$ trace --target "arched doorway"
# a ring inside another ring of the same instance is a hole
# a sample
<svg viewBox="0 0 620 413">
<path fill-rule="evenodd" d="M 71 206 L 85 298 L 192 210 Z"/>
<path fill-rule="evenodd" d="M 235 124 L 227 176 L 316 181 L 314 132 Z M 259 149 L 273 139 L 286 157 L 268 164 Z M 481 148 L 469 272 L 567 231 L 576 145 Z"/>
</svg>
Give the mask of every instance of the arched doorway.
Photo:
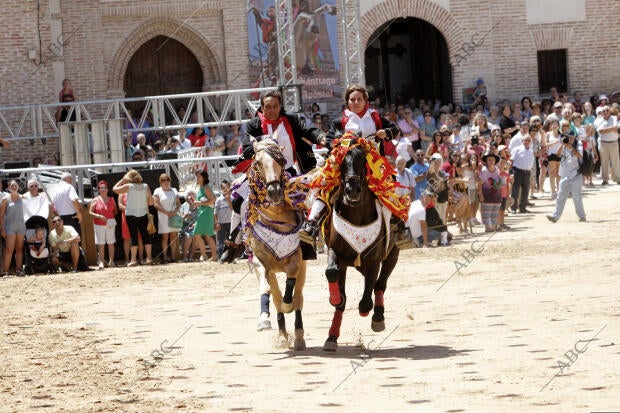
<svg viewBox="0 0 620 413">
<path fill-rule="evenodd" d="M 394 102 L 397 93 L 402 95 L 404 99 L 411 97 L 429 99 L 439 98 L 444 102 L 452 102 L 452 74 L 447 43 L 444 37 L 438 29 L 426 21 L 416 18 L 398 18 L 385 23 L 370 36 L 368 45 L 365 51 L 365 69 L 366 83 L 383 102 Z"/>
<path fill-rule="evenodd" d="M 199 62 L 191 51 L 180 42 L 169 37 L 159 35 L 144 43 L 132 56 L 127 67 L 124 78 L 124 90 L 127 97 L 136 97 L 173 94 L 201 92 L 203 84 L 203 74 Z"/>
</svg>

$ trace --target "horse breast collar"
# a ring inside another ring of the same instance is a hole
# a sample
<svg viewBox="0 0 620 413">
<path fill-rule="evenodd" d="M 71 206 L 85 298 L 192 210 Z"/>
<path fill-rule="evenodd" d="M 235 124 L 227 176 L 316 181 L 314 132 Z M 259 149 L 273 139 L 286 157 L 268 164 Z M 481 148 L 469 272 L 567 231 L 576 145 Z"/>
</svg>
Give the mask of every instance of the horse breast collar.
<svg viewBox="0 0 620 413">
<path fill-rule="evenodd" d="M 376 199 L 377 219 L 373 222 L 364 226 L 357 226 L 351 223 L 339 215 L 335 208 L 333 211 L 332 220 L 334 228 L 353 249 L 358 254 L 353 264 L 358 267 L 361 263 L 361 258 L 360 254 L 376 241 L 380 234 L 382 225 L 382 217 L 386 224 L 386 234 L 389 234 L 389 221 L 391 213 L 387 209 L 382 207 L 380 202 Z M 386 239 L 386 248 L 388 243 Z"/>
<path fill-rule="evenodd" d="M 298 231 L 301 226 L 301 220 L 298 221 L 300 222 L 291 232 L 279 232 L 260 221 L 258 221 L 251 227 L 253 236 L 262 242 L 271 252 L 277 260 L 282 260 L 288 258 L 296 252 L 299 246 L 299 235 Z"/>
</svg>

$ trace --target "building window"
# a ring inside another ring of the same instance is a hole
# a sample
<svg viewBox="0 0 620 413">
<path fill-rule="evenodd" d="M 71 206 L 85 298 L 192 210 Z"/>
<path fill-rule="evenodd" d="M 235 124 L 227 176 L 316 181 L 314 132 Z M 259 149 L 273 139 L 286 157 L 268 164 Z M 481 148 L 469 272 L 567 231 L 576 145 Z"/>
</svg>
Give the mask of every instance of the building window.
<svg viewBox="0 0 620 413">
<path fill-rule="evenodd" d="M 541 93 L 548 93 L 550 88 L 554 86 L 557 87 L 558 92 L 567 92 L 567 49 L 557 49 L 555 50 L 546 50 L 537 52 L 538 69 L 539 91 Z"/>
</svg>

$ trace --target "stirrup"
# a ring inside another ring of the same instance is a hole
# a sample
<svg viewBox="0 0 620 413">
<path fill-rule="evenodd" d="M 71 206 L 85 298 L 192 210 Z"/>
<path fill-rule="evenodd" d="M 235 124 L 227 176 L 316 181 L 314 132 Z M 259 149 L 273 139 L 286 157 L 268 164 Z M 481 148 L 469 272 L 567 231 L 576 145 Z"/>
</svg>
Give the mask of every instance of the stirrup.
<svg viewBox="0 0 620 413">
<path fill-rule="evenodd" d="M 302 227 L 299 232 L 299 236 L 301 241 L 309 244 L 314 245 L 315 239 L 318 232 L 318 227 L 315 222 L 311 221 L 307 221 L 303 223 Z"/>
</svg>

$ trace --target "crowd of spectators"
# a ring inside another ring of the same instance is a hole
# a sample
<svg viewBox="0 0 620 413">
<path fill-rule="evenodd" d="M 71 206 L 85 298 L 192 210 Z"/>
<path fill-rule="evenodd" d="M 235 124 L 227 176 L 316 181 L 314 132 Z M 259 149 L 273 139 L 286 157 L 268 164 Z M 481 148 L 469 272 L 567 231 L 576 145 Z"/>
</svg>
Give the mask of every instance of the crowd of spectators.
<svg viewBox="0 0 620 413">
<path fill-rule="evenodd" d="M 104 180 L 97 181 L 97 192 L 85 211 L 79 200 L 71 174 L 65 173 L 49 192 L 45 192 L 40 182 L 34 177 L 28 181 L 26 191 L 21 194 L 18 180 L 8 181 L 8 192 L 2 192 L 0 183 L 0 234 L 3 239 L 1 276 L 12 274 L 20 276 L 34 272 L 33 260 L 49 261 L 49 270 L 63 269 L 75 272 L 89 270 L 82 245 L 85 230 L 94 235 L 98 269 L 117 266 L 117 257 L 127 266 L 162 264 L 193 261 L 198 252 L 200 261 L 216 261 L 221 256 L 230 227 L 232 208 L 229 182 L 223 181 L 217 199 L 209 184 L 209 174 L 205 171 L 196 172 L 196 190 L 189 188 L 183 196 L 171 185 L 171 177 L 164 173 L 159 176 L 159 186 L 153 190 L 144 182 L 139 171 L 132 169 L 112 186 Z M 161 247 L 155 257 L 153 244 L 158 241 Z M 122 244 L 122 253 L 116 249 L 117 235 Z M 92 222 L 84 225 L 86 213 L 92 217 Z"/>
<path fill-rule="evenodd" d="M 158 131 L 134 132 L 128 131 L 124 139 L 125 155 L 126 160 L 135 162 L 156 159 L 158 154 L 169 153 L 175 153 L 192 148 L 205 148 L 205 156 L 237 155 L 241 144 L 242 136 L 245 130 L 244 125 L 233 124 L 235 125 L 186 128 L 181 126 L 167 131 Z M 132 128 L 132 122 L 136 125 L 143 114 L 139 113 L 139 116 L 134 119 L 126 121 L 125 126 L 127 130 Z M 144 128 L 150 127 L 152 123 L 152 115 L 149 111 L 145 115 Z M 184 119 L 186 109 L 181 105 L 177 110 L 177 114 L 180 119 Z M 198 123 L 196 112 L 193 112 L 188 123 Z M 250 112 L 246 110 L 246 118 L 251 116 Z M 134 116 L 130 110 L 130 116 Z"/>
<path fill-rule="evenodd" d="M 585 101 L 579 91 L 570 98 L 552 89 L 549 97 L 536 102 L 526 96 L 516 102 L 500 101 L 493 104 L 487 99 L 486 88 L 481 80 L 477 82 L 471 106 L 446 104 L 430 99 L 397 99 L 396 103 L 374 108 L 400 129 L 400 134 L 384 145 L 385 154 L 395 166 L 399 193 L 410 198 L 411 204 L 408 226 L 418 247 L 429 246 L 434 240 L 445 245 L 452 239 L 446 224 L 455 223 L 460 234 L 473 233 L 476 226 L 484 226 L 484 232 L 511 230 L 504 222 L 505 213 L 529 213 L 535 199 L 548 195 L 557 204 L 554 213 L 547 218 L 554 223 L 558 220 L 568 196 L 572 194 L 580 221 L 586 220 L 581 198 L 581 185 L 592 186 L 596 161 L 600 171 L 601 184 L 620 183 L 620 158 L 618 146 L 619 94 L 593 96 Z M 101 180 L 88 210 L 92 218 L 99 269 L 116 265 L 116 233 L 121 233 L 125 263 L 129 266 L 192 260 L 198 251 L 202 261 L 218 261 L 230 231 L 230 184 L 223 182 L 217 197 L 210 186 L 207 172 L 196 173 L 196 190 L 188 190 L 183 200 L 167 175 L 160 176 L 158 188 L 153 190 L 143 183 L 139 171 L 131 170 L 113 187 Z M 58 187 L 50 197 L 54 211 L 51 228 L 43 238 L 39 227 L 26 237 L 25 220 L 12 219 L 23 214 L 22 201 L 41 197 L 39 182 L 30 180 L 26 194 L 19 194 L 17 181 L 9 181 L 9 193 L 2 192 L 0 203 L 0 229 L 4 240 L 2 275 L 12 270 L 22 276 L 24 243 L 33 245 L 40 256 L 48 245 L 50 258 L 68 262 L 70 270 L 79 270 L 79 247 L 82 231 L 82 210 L 70 174 L 64 174 Z M 127 133 L 124 140 L 127 160 L 140 161 L 154 158 L 160 153 L 171 153 L 195 147 L 207 147 L 207 156 L 238 155 L 245 125 L 183 129 L 167 133 Z M 330 130 L 330 117 L 313 103 L 309 115 L 302 115 L 304 121 L 326 132 Z M 151 250 L 156 237 L 161 243 L 161 253 L 155 260 Z M 176 115 L 195 124 L 195 112 L 188 117 L 181 106 Z M 157 229 L 151 230 L 149 207 L 156 210 Z M 595 160 L 581 169 L 584 158 Z M 545 193 L 547 178 L 551 192 Z M 65 91 L 60 98 L 74 94 Z"/>
<path fill-rule="evenodd" d="M 455 222 L 460 233 L 474 232 L 474 226 L 484 225 L 484 232 L 502 231 L 511 229 L 504 222 L 505 213 L 529 213 L 535 199 L 547 196 L 561 206 L 560 214 L 567 197 L 572 194 L 579 220 L 586 221 L 580 194 L 581 185 L 592 186 L 595 167 L 600 169 L 601 185 L 608 185 L 612 180 L 620 184 L 620 166 L 618 142 L 620 92 L 614 92 L 611 96 L 597 95 L 585 101 L 580 91 L 571 97 L 558 93 L 556 88 L 551 88 L 549 97 L 536 102 L 526 96 L 516 102 L 500 101 L 493 104 L 487 98 L 484 83 L 480 78 L 474 93 L 474 102 L 468 107 L 450 104 L 443 105 L 437 100 L 411 99 L 375 108 L 401 128 L 401 135 L 385 148 L 385 154 L 395 165 L 401 194 L 409 195 L 412 204 L 409 224 L 414 238 L 420 246 L 426 246 L 435 240 L 448 243 L 435 228 L 446 229 L 445 224 Z M 431 226 L 424 222 L 422 211 L 428 212 L 432 207 L 440 218 Z M 559 217 L 557 212 L 547 218 L 554 223 Z M 548 178 L 550 192 L 545 192 L 545 182 Z M 576 187 L 575 174 L 578 174 L 579 188 Z M 585 163 L 584 158 L 593 160 Z"/>
</svg>

